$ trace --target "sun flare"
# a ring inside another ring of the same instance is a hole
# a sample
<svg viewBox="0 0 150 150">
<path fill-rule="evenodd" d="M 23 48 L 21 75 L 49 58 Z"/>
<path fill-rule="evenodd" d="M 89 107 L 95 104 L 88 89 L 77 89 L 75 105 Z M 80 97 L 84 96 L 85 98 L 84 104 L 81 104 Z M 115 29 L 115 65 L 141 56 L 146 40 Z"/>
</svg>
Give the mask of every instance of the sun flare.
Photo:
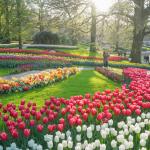
<svg viewBox="0 0 150 150">
<path fill-rule="evenodd" d="M 108 11 L 111 6 L 112 6 L 115 1 L 116 0 L 93 0 L 98 10 L 103 11 Z"/>
</svg>

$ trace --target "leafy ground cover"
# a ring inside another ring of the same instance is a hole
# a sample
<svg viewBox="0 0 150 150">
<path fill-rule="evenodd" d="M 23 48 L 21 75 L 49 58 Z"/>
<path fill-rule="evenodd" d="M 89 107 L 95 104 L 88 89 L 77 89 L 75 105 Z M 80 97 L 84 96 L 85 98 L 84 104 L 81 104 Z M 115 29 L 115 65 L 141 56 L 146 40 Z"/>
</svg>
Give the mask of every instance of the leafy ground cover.
<svg viewBox="0 0 150 150">
<path fill-rule="evenodd" d="M 81 71 L 75 76 L 73 76 L 66 80 L 61 82 L 62 83 L 56 83 L 56 84 L 40 88 L 34 89 L 30 91 L 19 93 L 3 95 L 0 96 L 0 102 L 4 103 L 2 104 L 6 104 L 11 101 L 12 101 L 16 104 L 20 104 L 19 103 L 21 99 L 26 99 L 24 100 L 29 101 L 31 100 L 37 102 L 38 106 L 42 105 L 44 102 L 44 100 L 49 99 L 50 96 L 54 96 L 68 98 L 71 96 L 76 95 L 84 95 L 85 93 L 89 93 L 93 94 L 97 91 L 103 91 L 106 89 L 110 89 L 112 90 L 116 88 L 117 87 L 119 88 L 121 84 L 117 83 L 116 83 L 102 75 L 95 71 Z"/>
</svg>

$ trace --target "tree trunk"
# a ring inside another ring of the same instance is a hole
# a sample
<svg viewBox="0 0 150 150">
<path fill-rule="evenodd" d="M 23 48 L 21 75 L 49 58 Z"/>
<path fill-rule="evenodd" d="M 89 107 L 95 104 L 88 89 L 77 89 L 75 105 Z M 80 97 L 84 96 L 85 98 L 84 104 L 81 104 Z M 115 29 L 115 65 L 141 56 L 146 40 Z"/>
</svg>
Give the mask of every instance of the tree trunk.
<svg viewBox="0 0 150 150">
<path fill-rule="evenodd" d="M 134 11 L 134 25 L 133 40 L 131 54 L 131 61 L 135 63 L 141 63 L 141 51 L 143 43 L 144 34 L 145 26 L 144 27 L 145 19 L 146 19 L 144 15 L 144 0 L 137 0 L 135 4 L 136 5 Z"/>
<path fill-rule="evenodd" d="M 5 43 L 10 43 L 10 25 L 9 21 L 10 23 L 9 18 L 9 10 L 8 6 L 9 4 L 9 0 L 4 0 L 4 4 L 5 14 L 5 19 L 6 23 L 5 30 L 5 34 L 6 38 Z"/>
<path fill-rule="evenodd" d="M 20 0 L 16 0 L 16 5 L 17 3 L 16 7 L 17 5 L 17 18 L 18 32 L 18 37 L 19 45 L 19 49 L 22 49 L 22 27 L 21 20 L 22 22 L 21 11 L 21 5 L 22 1 Z"/>
<path fill-rule="evenodd" d="M 96 51 L 96 8 L 94 2 L 91 7 L 92 20 L 91 29 L 91 40 L 90 47 L 90 51 Z"/>
</svg>

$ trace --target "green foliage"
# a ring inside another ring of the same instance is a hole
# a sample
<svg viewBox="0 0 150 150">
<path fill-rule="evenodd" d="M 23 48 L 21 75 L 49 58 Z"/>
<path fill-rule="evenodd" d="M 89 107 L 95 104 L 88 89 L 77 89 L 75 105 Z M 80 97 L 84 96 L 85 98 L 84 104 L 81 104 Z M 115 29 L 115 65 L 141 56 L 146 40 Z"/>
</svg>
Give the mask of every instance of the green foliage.
<svg viewBox="0 0 150 150">
<path fill-rule="evenodd" d="M 33 43 L 36 44 L 58 44 L 59 42 L 59 38 L 57 34 L 55 33 L 44 31 L 36 33 L 34 37 L 33 38 Z"/>
</svg>

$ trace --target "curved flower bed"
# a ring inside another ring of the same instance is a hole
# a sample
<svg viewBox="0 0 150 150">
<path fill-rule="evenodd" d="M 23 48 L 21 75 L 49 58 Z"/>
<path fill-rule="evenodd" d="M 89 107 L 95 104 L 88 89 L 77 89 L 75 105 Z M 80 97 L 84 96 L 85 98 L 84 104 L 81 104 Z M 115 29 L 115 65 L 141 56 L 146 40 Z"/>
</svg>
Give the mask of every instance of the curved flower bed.
<svg viewBox="0 0 150 150">
<path fill-rule="evenodd" d="M 97 71 L 102 74 L 111 79 L 118 82 L 122 82 L 123 81 L 123 77 L 120 75 L 111 71 L 111 70 L 101 67 L 96 67 L 96 71 Z"/>
<path fill-rule="evenodd" d="M 84 59 L 99 60 L 97 61 L 102 60 L 102 58 L 91 56 L 83 56 L 70 54 L 63 52 L 57 52 L 45 50 L 24 50 L 16 49 L 4 48 L 0 48 L 0 53 L 17 53 L 32 54 L 46 55 L 57 56 L 62 57 L 66 57 L 77 58 Z M 125 57 L 117 56 L 113 56 L 108 59 L 111 61 L 116 61 L 129 60 Z"/>
<path fill-rule="evenodd" d="M 75 67 L 71 67 L 73 68 L 62 68 L 64 69 L 59 68 L 48 72 L 49 71 L 42 72 L 37 74 L 31 75 L 28 76 L 20 79 L 8 80 L 0 79 L 0 93 L 2 94 L 11 92 L 26 91 L 30 90 L 31 89 L 36 87 L 40 87 L 48 84 L 53 83 L 57 81 L 62 80 L 69 77 L 69 76 L 77 73 L 78 71 L 79 70 Z"/>
<path fill-rule="evenodd" d="M 38 109 L 35 101 L 26 103 L 23 99 L 18 107 L 12 103 L 7 104 L 6 106 L 0 105 L 1 122 L 3 126 L 0 133 L 0 144 L 2 149 L 7 147 L 12 148 L 31 149 L 35 150 L 50 149 L 56 150 L 71 149 L 79 150 L 83 149 L 90 150 L 98 149 L 103 150 L 107 149 L 110 150 L 123 150 L 127 149 L 144 150 L 149 148 L 150 141 L 148 140 L 150 135 L 150 111 L 149 113 L 150 105 L 150 76 L 147 72 L 147 70 L 129 68 L 124 70 L 127 77 L 132 79 L 128 89 L 125 85 L 122 86 L 122 90 L 117 89 L 113 91 L 107 90 L 103 92 L 96 92 L 92 97 L 89 93 L 84 96 L 74 96 L 69 99 L 51 97 L 50 99 L 45 101 L 45 104 Z"/>
</svg>

